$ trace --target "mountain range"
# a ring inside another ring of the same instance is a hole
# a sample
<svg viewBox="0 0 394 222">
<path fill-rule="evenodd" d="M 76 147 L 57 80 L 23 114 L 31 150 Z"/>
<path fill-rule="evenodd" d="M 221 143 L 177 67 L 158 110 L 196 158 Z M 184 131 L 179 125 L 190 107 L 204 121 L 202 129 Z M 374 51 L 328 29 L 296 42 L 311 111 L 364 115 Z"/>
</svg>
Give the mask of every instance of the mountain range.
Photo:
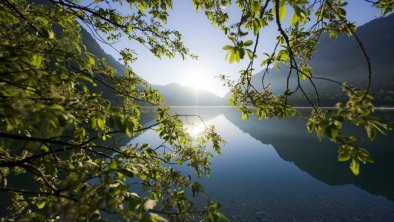
<svg viewBox="0 0 394 222">
<path fill-rule="evenodd" d="M 227 101 L 216 95 L 210 92 L 203 90 L 190 87 L 183 86 L 179 84 L 175 83 L 171 83 L 166 85 L 150 85 L 155 89 L 159 90 L 165 99 L 165 104 L 172 106 L 208 106 L 227 105 Z M 81 30 L 82 38 L 83 42 L 86 47 L 87 51 L 93 54 L 98 58 L 105 58 L 108 65 L 109 65 L 115 69 L 118 75 L 123 75 L 126 68 L 125 66 L 104 51 L 96 41 L 94 38 L 86 29 L 82 28 Z M 114 94 L 114 93 L 99 82 L 97 82 L 97 87 L 96 91 L 102 92 L 104 96 L 108 98 L 112 101 L 116 101 L 118 98 Z"/>
<path fill-rule="evenodd" d="M 375 19 L 357 28 L 356 34 L 361 41 L 370 59 L 372 67 L 372 94 L 375 98 L 378 105 L 394 105 L 394 27 L 394 13 L 388 16 Z M 335 39 L 330 39 L 328 35 L 323 35 L 320 40 L 310 62 L 315 76 L 332 79 L 341 82 L 346 82 L 351 86 L 362 88 L 367 87 L 368 75 L 368 69 L 366 61 L 358 44 L 354 37 L 350 37 L 343 35 Z M 344 96 L 339 85 L 321 80 L 314 80 L 319 91 L 321 99 L 325 105 L 331 105 L 339 99 L 343 99 Z M 281 66 L 279 71 L 271 70 L 265 81 L 271 83 L 271 89 L 277 93 L 284 93 L 286 86 L 286 78 L 288 71 L 287 67 Z M 264 73 L 260 72 L 253 76 L 252 83 L 256 88 L 261 88 L 261 79 Z M 295 94 L 292 101 L 298 105 L 306 105 L 300 99 L 300 95 Z M 302 81 L 302 85 L 307 91 L 312 92 L 312 87 L 308 81 Z M 294 75 L 290 80 L 294 88 L 296 79 Z"/>
<path fill-rule="evenodd" d="M 372 65 L 373 78 L 372 85 L 372 94 L 375 98 L 375 104 L 382 106 L 394 105 L 394 14 L 384 17 L 375 19 L 359 27 L 356 32 L 357 35 L 366 49 Z M 367 64 L 365 59 L 357 42 L 354 38 L 343 35 L 335 39 L 330 39 L 327 35 L 323 35 L 318 44 L 311 63 L 315 76 L 333 79 L 342 82 L 348 82 L 351 86 L 355 86 L 363 88 L 367 86 Z M 210 92 L 190 87 L 186 87 L 175 83 L 164 85 L 152 85 L 153 88 L 159 90 L 164 97 L 167 105 L 176 106 L 204 106 L 227 105 L 228 94 L 222 98 Z M 115 68 L 120 76 L 124 73 L 125 66 L 118 62 L 110 55 L 104 52 L 99 45 L 89 33 L 84 29 L 82 29 L 83 40 L 89 52 L 93 53 L 97 58 L 106 58 L 108 64 Z M 345 98 L 338 85 L 326 81 L 316 80 L 316 84 L 318 88 L 322 105 L 333 105 L 335 101 L 344 99 Z M 282 66 L 279 70 L 270 69 L 270 74 L 266 77 L 265 81 L 271 83 L 271 88 L 274 93 L 283 93 L 285 88 L 285 81 L 288 69 Z M 262 71 L 252 76 L 252 83 L 257 89 L 261 88 Z M 289 100 L 295 105 L 306 105 L 305 100 L 301 98 L 300 94 L 296 94 Z M 307 91 L 312 92 L 312 87 L 307 81 L 303 81 L 303 86 Z M 295 83 L 295 78 L 291 78 L 291 82 Z M 102 92 L 105 94 L 110 92 Z"/>
<path fill-rule="evenodd" d="M 153 85 L 154 88 L 160 91 L 164 98 L 167 105 L 174 106 L 210 106 L 227 105 L 227 102 L 222 98 L 208 91 L 203 90 L 191 87 L 187 87 L 176 83 L 173 83 L 165 85 Z"/>
</svg>

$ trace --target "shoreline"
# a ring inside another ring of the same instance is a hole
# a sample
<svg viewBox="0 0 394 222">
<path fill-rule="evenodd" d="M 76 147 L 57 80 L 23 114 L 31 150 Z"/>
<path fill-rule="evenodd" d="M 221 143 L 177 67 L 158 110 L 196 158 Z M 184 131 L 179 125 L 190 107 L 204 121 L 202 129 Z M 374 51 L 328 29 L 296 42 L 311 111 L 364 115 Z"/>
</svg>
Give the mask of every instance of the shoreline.
<svg viewBox="0 0 394 222">
<path fill-rule="evenodd" d="M 169 106 L 167 107 L 174 108 L 234 108 L 234 106 Z M 394 111 L 394 107 L 386 107 L 382 106 L 384 107 L 375 107 L 375 110 L 380 111 Z M 311 109 L 314 107 L 296 106 L 293 108 L 298 109 Z M 318 108 L 327 109 L 336 109 L 336 107 L 332 107 L 326 106 L 328 107 L 320 107 Z M 153 107 L 151 106 L 141 106 L 144 107 Z M 251 107 L 249 108 L 253 108 L 255 107 Z"/>
</svg>

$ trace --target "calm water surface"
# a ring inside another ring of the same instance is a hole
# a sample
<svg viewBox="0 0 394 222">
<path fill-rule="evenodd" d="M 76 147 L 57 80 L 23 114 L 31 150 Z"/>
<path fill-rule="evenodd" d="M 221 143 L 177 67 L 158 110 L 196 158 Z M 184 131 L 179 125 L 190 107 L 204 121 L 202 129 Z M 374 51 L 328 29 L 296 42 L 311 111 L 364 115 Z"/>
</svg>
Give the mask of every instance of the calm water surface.
<svg viewBox="0 0 394 222">
<path fill-rule="evenodd" d="M 368 165 L 362 165 L 360 176 L 353 176 L 350 172 L 348 163 L 341 163 L 336 160 L 337 154 L 337 146 L 326 141 L 319 142 L 315 136 L 307 133 L 302 119 L 284 120 L 273 119 L 260 121 L 253 117 L 246 121 L 241 120 L 241 114 L 231 108 L 189 108 L 174 108 L 173 111 L 180 114 L 197 114 L 203 117 L 207 124 L 216 126 L 217 130 L 228 143 L 223 149 L 222 155 L 216 156 L 212 159 L 211 177 L 201 179 L 210 198 L 221 203 L 223 211 L 231 221 L 367 221 L 394 221 L 394 134 L 378 137 L 374 143 L 367 143 L 359 144 L 369 149 L 376 163 Z M 131 143 L 141 143 L 146 142 L 158 146 L 161 142 L 154 131 L 148 131 L 131 141 Z M 390 112 L 378 113 L 393 125 L 394 113 Z M 203 128 L 200 121 L 196 118 L 192 133 L 197 134 Z M 192 173 L 187 168 L 184 173 Z M 351 129 L 347 130 L 356 133 Z"/>
</svg>

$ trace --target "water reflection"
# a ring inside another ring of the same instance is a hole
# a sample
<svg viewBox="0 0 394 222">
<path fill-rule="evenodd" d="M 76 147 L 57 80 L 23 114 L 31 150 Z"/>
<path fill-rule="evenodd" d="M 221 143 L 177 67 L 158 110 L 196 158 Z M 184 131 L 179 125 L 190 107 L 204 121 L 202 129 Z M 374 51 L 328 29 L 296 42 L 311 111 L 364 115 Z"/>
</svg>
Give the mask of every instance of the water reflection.
<svg viewBox="0 0 394 222">
<path fill-rule="evenodd" d="M 208 127 L 212 125 L 216 125 L 214 124 L 222 121 L 218 120 L 218 118 L 220 118 L 220 116 L 218 116 L 208 120 L 205 120 L 196 116 L 197 117 L 192 118 L 188 117 L 185 121 L 184 126 L 185 127 L 184 129 L 188 132 L 191 137 L 195 138 L 201 135 L 207 128 Z"/>
<path fill-rule="evenodd" d="M 362 166 L 361 176 L 353 176 L 348 169 L 348 164 L 336 162 L 337 152 L 337 147 L 327 141 L 319 142 L 314 136 L 307 133 L 302 120 L 277 120 L 259 121 L 253 118 L 247 121 L 242 121 L 239 113 L 230 108 L 179 108 L 173 111 L 179 113 L 197 114 L 203 117 L 208 124 L 214 124 L 221 135 L 227 140 L 228 144 L 223 150 L 222 155 L 213 159 L 212 164 L 212 177 L 201 180 L 211 198 L 223 203 L 224 212 L 234 221 L 394 221 L 394 174 L 389 172 L 394 169 L 394 149 L 392 145 L 392 135 L 385 137 L 379 137 L 375 143 L 367 144 L 376 164 Z M 153 131 L 149 131 L 136 138 L 133 142 L 161 143 Z M 390 113 L 387 117 L 394 116 Z"/>
</svg>

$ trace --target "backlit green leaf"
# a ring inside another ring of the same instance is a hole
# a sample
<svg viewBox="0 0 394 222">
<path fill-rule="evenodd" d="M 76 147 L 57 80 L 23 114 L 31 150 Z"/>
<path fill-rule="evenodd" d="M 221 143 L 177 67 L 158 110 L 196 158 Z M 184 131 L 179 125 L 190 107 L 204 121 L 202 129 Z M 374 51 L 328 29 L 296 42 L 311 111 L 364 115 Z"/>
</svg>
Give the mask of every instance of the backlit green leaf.
<svg viewBox="0 0 394 222">
<path fill-rule="evenodd" d="M 39 202 L 36 204 L 38 209 L 43 209 L 45 207 L 46 203 L 45 201 L 40 201 L 42 202 Z"/>
<path fill-rule="evenodd" d="M 338 161 L 343 162 L 347 161 L 349 160 L 351 156 L 349 152 L 345 151 L 341 152 L 340 152 L 338 156 Z"/>
<path fill-rule="evenodd" d="M 360 164 L 359 166 L 359 161 L 357 161 L 357 160 L 353 158 L 350 165 L 350 168 L 353 174 L 357 176 L 358 174 L 359 176 L 359 170 Z"/>
<path fill-rule="evenodd" d="M 286 13 L 286 5 L 287 4 L 283 3 L 279 6 L 279 20 L 282 21 L 283 21 L 284 17 L 285 19 Z"/>
<path fill-rule="evenodd" d="M 110 164 L 109 165 L 110 169 L 115 170 L 118 168 L 118 165 L 116 160 L 115 159 L 111 159 Z"/>
<path fill-rule="evenodd" d="M 291 19 L 291 24 L 290 22 L 291 26 L 295 26 L 298 22 L 299 20 L 299 16 L 294 12 Z"/>
</svg>

